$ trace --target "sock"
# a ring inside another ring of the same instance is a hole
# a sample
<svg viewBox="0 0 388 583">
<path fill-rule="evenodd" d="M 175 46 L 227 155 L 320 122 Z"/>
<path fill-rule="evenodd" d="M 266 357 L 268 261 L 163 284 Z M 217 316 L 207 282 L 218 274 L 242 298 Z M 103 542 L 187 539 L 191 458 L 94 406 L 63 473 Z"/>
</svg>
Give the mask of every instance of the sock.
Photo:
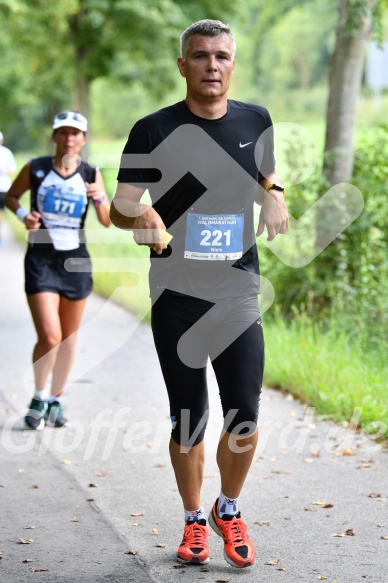
<svg viewBox="0 0 388 583">
<path fill-rule="evenodd" d="M 51 404 L 55 402 L 61 403 L 62 399 L 61 397 L 53 395 L 52 394 L 48 400 L 48 403 Z"/>
<path fill-rule="evenodd" d="M 44 390 L 35 390 L 34 398 L 39 400 L 46 401 L 48 400 L 48 396 L 49 396 L 47 389 L 42 389 Z"/>
<path fill-rule="evenodd" d="M 200 508 L 196 510 L 188 510 L 184 509 L 185 515 L 185 520 L 186 524 L 192 523 L 193 522 L 197 522 L 200 520 L 207 520 L 207 518 L 204 510 L 202 506 L 201 508 Z"/>
<path fill-rule="evenodd" d="M 218 515 L 221 519 L 224 514 L 229 515 L 237 515 L 238 511 L 238 503 L 239 497 L 233 499 L 226 497 L 221 490 L 219 498 Z"/>
</svg>

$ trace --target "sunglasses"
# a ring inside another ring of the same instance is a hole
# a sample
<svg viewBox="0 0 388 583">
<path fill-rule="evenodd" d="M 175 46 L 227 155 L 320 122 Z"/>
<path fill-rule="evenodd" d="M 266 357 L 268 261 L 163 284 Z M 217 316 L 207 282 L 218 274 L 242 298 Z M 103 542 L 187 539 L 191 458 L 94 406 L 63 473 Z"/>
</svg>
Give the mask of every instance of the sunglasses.
<svg viewBox="0 0 388 583">
<path fill-rule="evenodd" d="M 74 112 L 69 112 L 71 111 L 67 112 L 62 112 L 55 116 L 54 121 L 59 120 L 72 119 L 79 122 L 85 122 L 87 121 L 85 117 L 81 114 Z"/>
</svg>

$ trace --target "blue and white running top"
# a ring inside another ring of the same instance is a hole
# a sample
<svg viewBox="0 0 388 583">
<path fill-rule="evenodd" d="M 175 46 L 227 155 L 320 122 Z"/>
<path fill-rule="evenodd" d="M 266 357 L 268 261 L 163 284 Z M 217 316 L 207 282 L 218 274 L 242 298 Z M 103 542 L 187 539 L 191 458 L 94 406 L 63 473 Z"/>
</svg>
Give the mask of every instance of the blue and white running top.
<svg viewBox="0 0 388 583">
<path fill-rule="evenodd" d="M 54 170 L 51 156 L 33 159 L 30 164 L 31 196 L 31 210 L 37 210 L 41 216 L 41 228 L 47 229 L 53 245 L 56 250 L 69 250 L 78 248 L 81 241 L 80 232 L 83 228 L 87 212 L 88 204 L 87 191 L 85 182 L 95 182 L 96 169 L 83 162 L 71 176 L 63 177 Z"/>
</svg>

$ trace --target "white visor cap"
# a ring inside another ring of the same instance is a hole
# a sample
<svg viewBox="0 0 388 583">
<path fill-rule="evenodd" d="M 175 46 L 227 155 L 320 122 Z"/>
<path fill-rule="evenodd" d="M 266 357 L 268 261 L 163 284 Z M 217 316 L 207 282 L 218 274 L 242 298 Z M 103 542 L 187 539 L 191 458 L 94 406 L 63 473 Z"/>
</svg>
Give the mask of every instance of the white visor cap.
<svg viewBox="0 0 388 583">
<path fill-rule="evenodd" d="M 55 130 L 59 128 L 64 126 L 73 127 L 83 132 L 87 132 L 87 119 L 81 114 L 77 112 L 67 111 L 56 114 L 58 115 L 54 117 L 52 129 Z"/>
</svg>

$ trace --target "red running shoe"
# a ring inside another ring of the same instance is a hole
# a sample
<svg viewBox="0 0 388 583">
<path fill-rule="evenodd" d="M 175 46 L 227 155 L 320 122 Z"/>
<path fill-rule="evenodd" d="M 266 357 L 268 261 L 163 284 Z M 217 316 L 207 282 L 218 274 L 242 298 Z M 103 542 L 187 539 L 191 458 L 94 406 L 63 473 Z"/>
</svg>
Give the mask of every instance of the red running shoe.
<svg viewBox="0 0 388 583">
<path fill-rule="evenodd" d="M 211 534 L 210 531 L 206 525 L 206 521 L 202 519 L 197 522 L 193 522 L 185 525 L 183 538 L 177 552 L 177 560 L 183 563 L 203 565 L 209 563 L 209 549 L 207 541 L 208 536 Z"/>
<path fill-rule="evenodd" d="M 255 550 L 253 542 L 247 535 L 247 527 L 241 518 L 241 512 L 236 515 L 224 515 L 223 518 L 219 518 L 217 510 L 218 506 L 218 498 L 213 506 L 212 510 L 209 516 L 209 523 L 211 527 L 217 534 L 223 538 L 224 542 L 224 558 L 230 565 L 241 568 L 251 566 L 255 561 Z"/>
</svg>

